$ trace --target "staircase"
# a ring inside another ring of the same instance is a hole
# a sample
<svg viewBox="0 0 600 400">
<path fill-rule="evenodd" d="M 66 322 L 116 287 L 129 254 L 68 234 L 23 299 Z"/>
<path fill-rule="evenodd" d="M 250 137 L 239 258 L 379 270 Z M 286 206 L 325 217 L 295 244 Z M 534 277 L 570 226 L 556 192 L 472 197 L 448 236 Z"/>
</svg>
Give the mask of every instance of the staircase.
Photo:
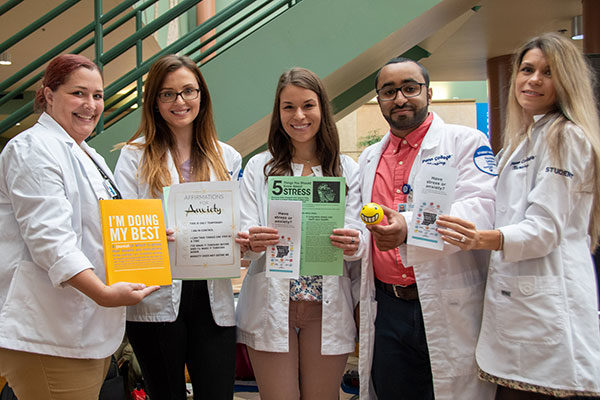
<svg viewBox="0 0 600 400">
<path fill-rule="evenodd" d="M 139 22 L 140 8 L 157 0 L 131 2 L 123 13 L 130 12 L 139 21 L 132 35 L 121 39 L 114 47 L 103 51 L 101 38 L 107 33 L 94 34 L 96 58 L 104 65 L 134 49 L 136 53 L 134 67 L 106 83 L 107 111 L 105 119 L 89 142 L 106 158 L 109 165 L 114 166 L 119 153 L 110 151 L 116 143 L 126 141 L 136 130 L 140 119 L 139 98 L 141 79 L 152 63 L 163 54 L 178 52 L 190 54 L 200 65 L 212 95 L 215 119 L 220 140 L 228 142 L 245 156 L 264 148 L 277 79 L 283 70 L 295 66 L 303 66 L 316 72 L 325 81 L 337 119 L 343 117 L 374 96 L 374 74 L 392 56 L 403 55 L 416 59 L 428 56 L 441 41 L 431 40 L 468 15 L 477 2 L 472 0 L 421 0 L 417 2 L 408 0 L 329 0 L 275 1 L 239 0 L 233 2 L 203 24 L 193 29 L 178 40 L 142 61 L 140 42 L 159 28 L 196 5 L 199 0 L 180 0 L 177 7 L 142 27 Z M 26 104 L 0 122 L 0 133 L 17 123 L 26 109 Z M 218 36 L 200 43 L 200 38 L 215 29 Z M 211 42 L 213 38 L 217 41 L 209 50 L 198 51 L 201 45 Z M 0 90 L 6 93 L 6 83 L 2 82 Z M 116 2 L 121 7 L 128 1 Z M 17 3 L 25 0 L 8 0 Z"/>
</svg>

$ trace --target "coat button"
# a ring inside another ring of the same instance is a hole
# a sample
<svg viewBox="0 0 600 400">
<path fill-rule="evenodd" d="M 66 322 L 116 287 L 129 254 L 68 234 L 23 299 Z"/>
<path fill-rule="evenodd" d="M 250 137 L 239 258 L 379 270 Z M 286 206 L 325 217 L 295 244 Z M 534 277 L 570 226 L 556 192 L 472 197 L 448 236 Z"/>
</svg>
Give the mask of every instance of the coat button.
<svg viewBox="0 0 600 400">
<path fill-rule="evenodd" d="M 330 302 L 329 298 L 328 300 L 327 298 L 324 302 L 325 304 L 329 304 Z"/>
<path fill-rule="evenodd" d="M 499 208 L 500 212 L 505 213 L 507 209 L 505 206 L 502 206 Z"/>
<path fill-rule="evenodd" d="M 281 298 L 281 299 L 284 303 L 285 301 L 286 303 L 287 297 L 286 295 L 282 295 Z"/>
</svg>

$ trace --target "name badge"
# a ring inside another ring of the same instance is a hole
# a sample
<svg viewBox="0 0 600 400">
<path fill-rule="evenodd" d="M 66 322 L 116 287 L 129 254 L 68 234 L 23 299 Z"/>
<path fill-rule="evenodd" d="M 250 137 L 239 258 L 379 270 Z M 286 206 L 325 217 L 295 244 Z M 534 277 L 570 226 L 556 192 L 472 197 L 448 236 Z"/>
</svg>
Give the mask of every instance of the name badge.
<svg viewBox="0 0 600 400">
<path fill-rule="evenodd" d="M 105 179 L 103 182 L 103 184 L 105 188 L 110 195 L 111 199 L 117 199 L 120 197 L 117 193 L 115 189 L 112 184 L 112 183 L 109 179 Z"/>
</svg>

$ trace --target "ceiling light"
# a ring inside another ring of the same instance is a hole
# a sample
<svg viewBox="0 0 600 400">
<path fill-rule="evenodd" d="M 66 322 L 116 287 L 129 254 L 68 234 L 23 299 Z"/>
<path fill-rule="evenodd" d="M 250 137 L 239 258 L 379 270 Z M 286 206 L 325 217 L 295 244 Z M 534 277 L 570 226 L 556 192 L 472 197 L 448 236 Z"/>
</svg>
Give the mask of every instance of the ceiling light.
<svg viewBox="0 0 600 400">
<path fill-rule="evenodd" d="M 11 59 L 10 58 L 10 54 L 7 52 L 1 52 L 0 55 L 0 65 L 11 65 L 12 63 Z"/>
<path fill-rule="evenodd" d="M 571 30 L 572 36 L 570 37 L 574 40 L 579 40 L 583 39 L 584 35 L 583 34 L 583 28 L 582 17 L 583 16 L 579 15 L 573 17 L 571 23 Z"/>
</svg>

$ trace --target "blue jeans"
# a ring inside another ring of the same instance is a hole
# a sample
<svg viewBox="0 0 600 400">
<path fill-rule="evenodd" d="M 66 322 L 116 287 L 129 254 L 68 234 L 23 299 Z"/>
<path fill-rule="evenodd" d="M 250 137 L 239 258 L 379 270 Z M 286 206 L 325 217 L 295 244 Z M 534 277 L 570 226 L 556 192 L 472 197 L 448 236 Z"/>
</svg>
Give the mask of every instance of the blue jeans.
<svg viewBox="0 0 600 400">
<path fill-rule="evenodd" d="M 434 400 L 432 376 L 421 308 L 418 300 L 404 300 L 396 298 L 376 286 L 377 313 L 375 324 L 375 333 L 374 354 L 371 375 L 378 400 Z"/>
</svg>

